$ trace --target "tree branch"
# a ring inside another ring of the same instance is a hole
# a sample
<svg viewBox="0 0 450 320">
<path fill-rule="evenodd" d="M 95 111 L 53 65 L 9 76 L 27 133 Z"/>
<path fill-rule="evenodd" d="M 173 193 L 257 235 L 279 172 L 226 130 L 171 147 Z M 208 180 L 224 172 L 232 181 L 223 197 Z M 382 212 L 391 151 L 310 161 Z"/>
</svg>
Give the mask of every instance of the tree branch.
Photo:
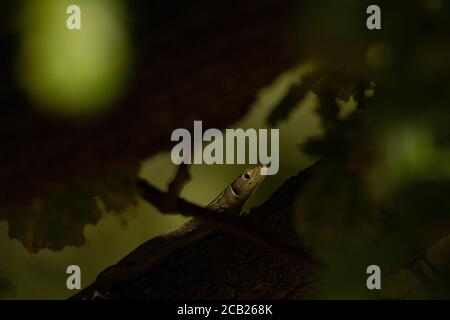
<svg viewBox="0 0 450 320">
<path fill-rule="evenodd" d="M 282 242 L 272 236 L 266 232 L 259 230 L 238 218 L 218 214 L 208 209 L 198 206 L 180 198 L 174 198 L 175 201 L 169 202 L 166 200 L 168 193 L 165 194 L 143 180 L 139 180 L 139 186 L 142 191 L 141 196 L 156 207 L 162 214 L 181 214 L 185 216 L 197 218 L 214 227 L 219 228 L 243 239 L 248 240 L 265 249 L 280 256 L 280 257 L 289 261 L 297 261 L 298 263 L 313 262 L 311 257 L 301 249 Z M 174 205 L 171 207 L 166 205 L 170 204 Z"/>
<path fill-rule="evenodd" d="M 155 249 L 155 241 L 169 242 L 174 238 L 164 234 L 143 244 L 115 265 L 104 270 L 93 284 L 71 298 L 76 299 L 90 299 L 94 297 L 150 299 L 195 298 L 297 298 L 305 294 L 315 279 L 314 275 L 318 267 L 305 252 L 291 220 L 291 205 L 296 196 L 311 176 L 317 165 L 300 172 L 298 176 L 290 179 L 262 205 L 251 210 L 250 214 L 235 219 L 220 215 L 176 197 L 174 208 L 160 208 L 166 194 L 143 181 L 140 182 L 143 198 L 156 205 L 166 213 L 179 212 L 188 216 L 194 216 L 219 229 L 199 241 L 191 242 L 187 247 L 183 247 L 167 255 Z"/>
</svg>

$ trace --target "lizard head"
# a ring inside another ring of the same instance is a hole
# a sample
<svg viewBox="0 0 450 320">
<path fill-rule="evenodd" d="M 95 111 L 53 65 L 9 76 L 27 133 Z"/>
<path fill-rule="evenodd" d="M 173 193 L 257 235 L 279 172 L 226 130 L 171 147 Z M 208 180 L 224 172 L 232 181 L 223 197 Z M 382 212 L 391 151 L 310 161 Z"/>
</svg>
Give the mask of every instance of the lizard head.
<svg viewBox="0 0 450 320">
<path fill-rule="evenodd" d="M 262 164 L 251 169 L 247 170 L 243 173 L 228 186 L 216 199 L 206 207 L 212 210 L 219 212 L 227 212 L 235 214 L 239 214 L 246 201 L 263 181 L 265 176 L 264 172 L 268 168 Z"/>
<path fill-rule="evenodd" d="M 268 168 L 264 165 L 259 165 L 255 167 L 247 170 L 238 177 L 230 186 L 231 192 L 242 201 L 244 201 L 251 196 L 258 186 L 261 184 L 265 177 L 264 172 Z"/>
</svg>

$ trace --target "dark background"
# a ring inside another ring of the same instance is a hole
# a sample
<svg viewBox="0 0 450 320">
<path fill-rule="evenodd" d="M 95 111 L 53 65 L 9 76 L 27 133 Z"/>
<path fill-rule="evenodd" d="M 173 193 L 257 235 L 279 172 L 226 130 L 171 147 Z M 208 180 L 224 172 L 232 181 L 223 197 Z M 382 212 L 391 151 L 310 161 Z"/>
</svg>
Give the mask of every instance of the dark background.
<svg viewBox="0 0 450 320">
<path fill-rule="evenodd" d="M 81 266 L 83 287 L 92 282 L 99 272 L 147 240 L 178 225 L 185 218 L 160 215 L 154 207 L 138 197 L 137 178 L 142 177 L 164 190 L 176 170 L 170 159 L 170 133 L 177 128 L 192 128 L 194 120 L 202 120 L 206 128 L 280 128 L 280 173 L 267 179 L 245 208 L 257 207 L 265 200 L 268 205 L 254 212 L 256 216 L 271 213 L 289 222 L 301 246 L 322 262 L 321 268 L 299 268 L 288 265 L 255 269 L 252 285 L 247 287 L 240 268 L 230 271 L 237 278 L 191 280 L 190 291 L 177 290 L 186 272 L 178 267 L 179 274 L 163 273 L 165 292 L 158 297 L 212 297 L 205 288 L 212 281 L 236 286 L 234 294 L 224 289 L 219 298 L 448 298 L 448 257 L 450 152 L 449 109 L 450 78 L 449 3 L 437 0 L 381 1 L 382 30 L 366 29 L 368 1 L 151 1 L 93 1 L 28 0 L 3 2 L 0 6 L 1 69 L 0 74 L 0 297 L 7 299 L 37 299 L 66 298 L 73 294 L 65 287 L 67 265 L 74 264 Z M 219 194 L 246 166 L 200 166 L 191 166 L 192 178 L 180 195 L 202 206 Z M 372 263 L 382 266 L 383 290 L 374 293 L 367 290 L 365 268 Z M 319 159 L 323 160 L 300 191 L 282 183 Z M 82 12 L 82 30 L 67 31 L 65 7 L 78 3 Z M 282 184 L 290 201 L 272 195 Z M 270 280 L 257 276 L 273 272 L 281 276 Z M 251 268 L 262 257 L 257 255 L 253 262 L 241 264 Z M 221 241 L 204 240 L 220 248 Z M 283 277 L 282 269 L 296 271 Z M 231 241 L 227 248 L 242 247 Z M 279 284 L 292 283 L 288 290 Z M 288 210 L 276 209 L 288 203 Z M 286 230 L 274 228 L 275 235 Z M 186 249 L 195 254 L 197 247 Z M 216 269 L 226 267 L 217 262 Z"/>
</svg>

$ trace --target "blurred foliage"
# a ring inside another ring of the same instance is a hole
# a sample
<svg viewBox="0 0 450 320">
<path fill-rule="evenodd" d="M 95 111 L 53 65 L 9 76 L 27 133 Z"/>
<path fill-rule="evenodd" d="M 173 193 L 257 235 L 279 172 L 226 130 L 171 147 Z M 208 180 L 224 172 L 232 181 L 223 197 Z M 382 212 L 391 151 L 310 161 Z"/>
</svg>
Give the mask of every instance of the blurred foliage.
<svg viewBox="0 0 450 320">
<path fill-rule="evenodd" d="M 358 102 L 360 107 L 363 98 L 366 92 L 369 92 L 373 85 L 362 79 L 359 79 L 353 75 L 347 74 L 342 70 L 337 69 L 331 66 L 322 65 L 314 67 L 311 72 L 303 77 L 297 84 L 293 85 L 288 93 L 285 97 L 272 112 L 268 118 L 268 123 L 273 126 L 277 125 L 280 121 L 288 117 L 293 108 L 297 106 L 299 101 L 305 98 L 307 93 L 312 92 L 319 98 L 319 106 L 317 113 L 321 116 L 323 128 L 329 128 L 337 121 L 340 116 L 340 111 L 342 107 L 339 102 L 349 103 L 352 97 Z"/>
<path fill-rule="evenodd" d="M 313 297 L 334 298 L 404 297 L 405 288 L 415 278 L 417 284 L 415 297 L 448 297 L 449 271 L 445 257 L 450 256 L 450 245 L 435 251 L 435 242 L 448 234 L 450 202 L 448 195 L 450 186 L 450 3 L 436 0 L 378 1 L 382 11 L 382 30 L 370 31 L 365 28 L 365 10 L 371 2 L 351 0 L 344 1 L 326 0 L 318 2 L 309 0 L 292 23 L 291 43 L 303 52 L 300 62 L 312 65 L 296 75 L 285 95 L 267 117 L 268 124 L 281 128 L 281 174 L 271 178 L 271 191 L 294 170 L 304 167 L 310 158 L 322 158 L 320 169 L 298 197 L 294 210 L 297 226 L 306 243 L 325 266 L 320 275 L 320 285 Z M 95 17 L 87 16 L 80 31 L 71 32 L 63 28 L 54 28 L 55 24 L 65 25 L 66 15 L 55 15 L 56 11 L 64 11 L 69 1 L 29 0 L 24 8 L 19 76 L 30 97 L 46 112 L 68 115 L 94 114 L 112 104 L 123 88 L 130 55 L 124 22 L 125 8 L 120 1 L 81 1 L 83 7 L 92 6 Z M 32 253 L 44 249 L 61 250 L 67 246 L 80 246 L 86 243 L 84 231 L 87 225 L 97 224 L 104 212 L 114 212 L 124 223 L 136 199 L 137 165 L 128 163 L 119 170 L 100 174 L 98 180 L 61 181 L 61 188 L 56 187 L 22 208 L 2 210 L 0 218 L 9 222 L 9 238 L 17 239 Z M 231 169 L 214 167 L 204 170 L 195 189 L 188 187 L 183 196 L 201 203 L 217 195 L 228 181 Z M 407 266 L 411 263 L 422 263 L 420 259 L 431 252 L 437 273 L 431 272 L 443 282 L 434 289 L 424 286 Z M 365 286 L 366 267 L 371 264 L 381 265 L 383 282 L 396 289 L 385 295 L 369 292 Z M 256 107 L 249 122 L 235 126 L 249 127 L 264 126 L 259 119 L 263 113 Z M 313 105 L 320 119 L 321 131 L 313 118 L 295 109 Z M 291 155 L 294 138 L 302 145 L 297 158 Z M 304 141 L 300 140 L 310 131 L 322 133 Z M 0 279 L 0 296 L 10 284 Z M 162 183 L 161 169 L 153 181 Z M 118 242 L 135 245 L 114 235 Z M 269 96 L 264 98 L 273 102 L 278 99 Z"/>
<path fill-rule="evenodd" d="M 75 2 L 81 9 L 81 30 L 70 30 L 66 28 L 66 21 L 69 16 L 66 12 L 66 8 L 74 3 L 68 0 L 27 0 L 24 5 L 24 11 L 20 21 L 23 30 L 19 68 L 19 76 L 26 90 L 36 105 L 46 112 L 67 116 L 91 115 L 113 105 L 114 100 L 123 92 L 126 76 L 126 72 L 130 63 L 130 51 L 125 23 L 125 8 L 121 0 L 82 0 Z"/>
<path fill-rule="evenodd" d="M 429 246 L 449 232 L 450 148 L 449 106 L 450 100 L 450 10 L 448 2 L 434 1 L 410 1 L 382 2 L 382 30 L 373 31 L 365 30 L 365 9 L 370 3 L 366 1 L 325 1 L 311 4 L 300 14 L 297 39 L 307 58 L 316 60 L 317 66 L 311 74 L 299 80 L 269 116 L 268 121 L 275 124 L 287 117 L 291 111 L 309 91 L 318 97 L 319 105 L 316 111 L 321 118 L 325 133 L 302 144 L 302 151 L 323 158 L 321 168 L 298 198 L 295 212 L 298 228 L 313 251 L 325 264 L 320 277 L 322 285 L 315 294 L 324 298 L 370 298 L 378 295 L 365 287 L 366 267 L 372 264 L 380 265 L 384 279 L 423 256 Z M 356 110 L 345 118 L 340 117 L 340 101 L 347 102 L 351 99 L 357 104 Z M 438 293 L 425 290 L 428 296 L 448 297 L 450 291 L 441 289 Z"/>
<path fill-rule="evenodd" d="M 9 225 L 9 237 L 21 241 L 28 251 L 35 252 L 47 248 L 51 250 L 61 250 L 67 246 L 82 246 L 85 242 L 84 229 L 87 224 L 97 224 L 102 214 L 108 212 L 116 215 L 125 225 L 130 214 L 130 210 L 137 204 L 137 198 L 138 191 L 136 182 L 139 168 L 135 165 L 131 165 L 118 172 L 105 174 L 103 179 L 84 181 L 63 181 L 52 190 L 38 198 L 28 205 L 4 211 L 0 215 L 0 220 L 6 220 Z"/>
</svg>

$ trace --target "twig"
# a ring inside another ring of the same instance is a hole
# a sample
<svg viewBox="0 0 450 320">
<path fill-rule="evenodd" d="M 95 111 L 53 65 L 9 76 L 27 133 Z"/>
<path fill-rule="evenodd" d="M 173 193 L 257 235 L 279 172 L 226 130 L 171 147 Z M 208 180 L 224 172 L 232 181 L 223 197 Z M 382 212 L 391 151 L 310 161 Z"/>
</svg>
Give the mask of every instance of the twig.
<svg viewBox="0 0 450 320">
<path fill-rule="evenodd" d="M 190 181 L 189 166 L 183 163 L 184 164 L 179 165 L 176 174 L 174 178 L 168 187 L 168 191 L 166 195 L 162 205 L 167 208 L 171 208 L 176 200 L 180 194 L 182 189 L 186 183 Z"/>
</svg>

